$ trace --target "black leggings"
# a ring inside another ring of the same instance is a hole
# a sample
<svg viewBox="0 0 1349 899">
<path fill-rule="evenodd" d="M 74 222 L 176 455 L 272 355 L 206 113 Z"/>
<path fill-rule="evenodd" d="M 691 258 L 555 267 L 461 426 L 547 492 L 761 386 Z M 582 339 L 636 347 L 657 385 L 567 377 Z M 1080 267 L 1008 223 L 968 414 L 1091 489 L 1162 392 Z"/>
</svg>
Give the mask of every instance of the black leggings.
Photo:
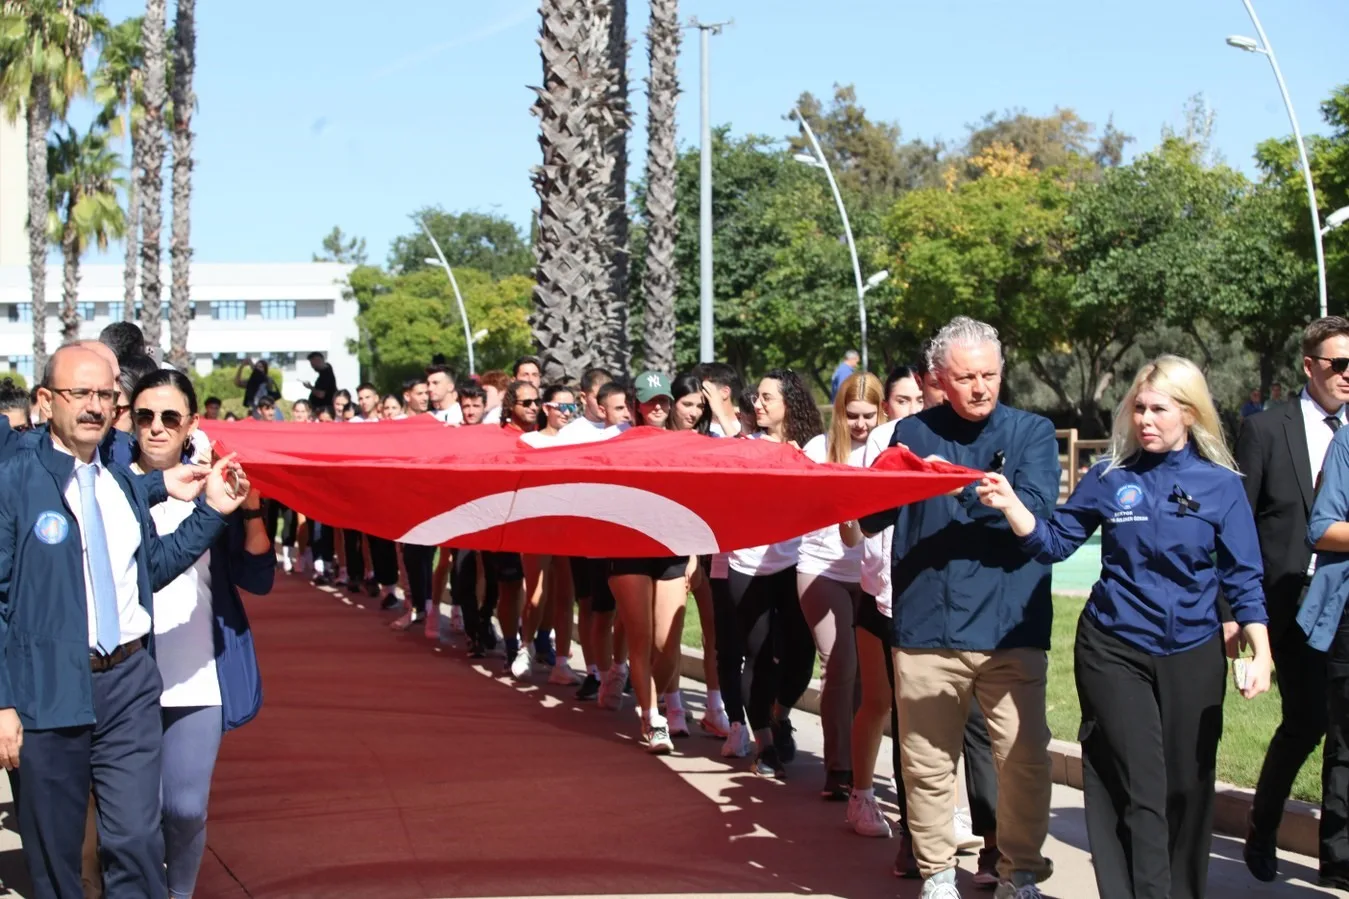
<svg viewBox="0 0 1349 899">
<path fill-rule="evenodd" d="M 731 569 L 728 579 L 731 597 L 735 610 L 740 645 L 744 653 L 742 689 L 750 727 L 757 732 L 772 724 L 774 703 L 789 710 L 800 700 L 810 682 L 816 652 L 813 637 L 800 606 L 796 583 L 796 567 L 772 574 L 752 576 Z"/>
<path fill-rule="evenodd" d="M 369 535 L 368 540 L 372 567 L 375 578 L 382 587 L 391 588 L 397 584 L 399 580 L 397 550 L 393 542 L 385 539 Z"/>
<path fill-rule="evenodd" d="M 408 599 L 416 610 L 420 611 L 424 609 L 427 602 L 431 600 L 435 547 L 410 544 L 400 544 L 402 550 L 403 562 L 407 572 L 410 595 Z"/>
<path fill-rule="evenodd" d="M 741 684 L 744 660 L 734 602 L 731 597 L 729 582 L 727 578 L 709 578 L 714 616 L 713 626 L 716 639 L 716 666 L 724 704 L 730 722 L 745 724 L 745 712 Z M 708 627 L 709 623 L 701 622 L 702 627 Z"/>
<path fill-rule="evenodd" d="M 274 540 L 277 540 L 277 524 L 281 523 L 282 529 L 280 540 L 282 546 L 294 546 L 296 542 L 297 520 L 294 511 L 274 499 L 266 500 L 265 518 L 268 536 Z"/>
</svg>

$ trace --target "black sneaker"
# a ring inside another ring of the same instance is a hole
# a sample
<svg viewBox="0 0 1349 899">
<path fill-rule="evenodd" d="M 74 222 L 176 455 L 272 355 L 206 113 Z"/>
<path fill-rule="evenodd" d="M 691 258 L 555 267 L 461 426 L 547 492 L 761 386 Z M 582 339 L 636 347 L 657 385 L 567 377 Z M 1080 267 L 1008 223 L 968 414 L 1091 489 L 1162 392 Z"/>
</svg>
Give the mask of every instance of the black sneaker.
<svg viewBox="0 0 1349 899">
<path fill-rule="evenodd" d="M 1349 863 L 1332 863 L 1321 865 L 1318 878 L 1318 886 L 1344 891 L 1349 891 Z"/>
<path fill-rule="evenodd" d="M 376 580 L 372 578 L 364 581 L 363 587 L 367 594 L 372 598 L 378 597 L 380 592 L 380 586 Z"/>
<path fill-rule="evenodd" d="M 789 763 L 795 758 L 797 747 L 793 735 L 794 729 L 788 718 L 773 722 L 771 727 L 773 746 L 776 751 L 776 756 L 781 759 L 781 763 Z"/>
<path fill-rule="evenodd" d="M 821 791 L 821 798 L 830 801 L 847 801 L 851 796 L 853 778 L 851 770 L 831 770 L 826 773 L 825 781 Z"/>
<path fill-rule="evenodd" d="M 586 677 L 575 695 L 576 700 L 581 701 L 594 701 L 598 694 L 600 686 L 600 679 L 592 673 L 587 672 Z"/>
<path fill-rule="evenodd" d="M 775 747 L 770 745 L 764 748 L 756 755 L 751 764 L 751 770 L 755 775 L 780 779 L 785 778 L 785 767 Z"/>
<path fill-rule="evenodd" d="M 380 605 L 380 610 L 387 611 L 398 608 L 402 605 L 402 601 L 398 599 L 393 592 L 386 594 Z"/>
<path fill-rule="evenodd" d="M 353 580 L 349 580 L 345 586 L 348 593 L 355 594 L 359 594 L 362 590 L 362 586 L 357 582 Z"/>
<path fill-rule="evenodd" d="M 471 659 L 485 659 L 486 653 L 480 642 L 476 640 L 470 639 L 468 647 L 468 657 Z"/>
<path fill-rule="evenodd" d="M 1262 882 L 1273 882 L 1278 876 L 1277 841 L 1274 835 L 1267 837 L 1258 834 L 1252 826 L 1248 831 L 1243 849 L 1243 856 L 1246 866 L 1254 878 Z"/>
</svg>

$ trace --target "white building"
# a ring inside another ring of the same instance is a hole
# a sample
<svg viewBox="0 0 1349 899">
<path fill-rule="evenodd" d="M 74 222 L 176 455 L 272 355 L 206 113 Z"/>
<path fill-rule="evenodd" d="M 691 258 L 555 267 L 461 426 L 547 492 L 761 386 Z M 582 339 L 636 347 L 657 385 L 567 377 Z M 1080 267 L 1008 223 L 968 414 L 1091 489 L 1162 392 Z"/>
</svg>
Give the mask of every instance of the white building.
<svg viewBox="0 0 1349 899">
<path fill-rule="evenodd" d="M 333 263 L 301 263 L 293 264 L 192 264 L 190 280 L 193 314 L 187 348 L 197 372 L 205 374 L 218 367 L 236 368 L 242 360 L 264 358 L 281 372 L 283 397 L 292 400 L 309 394 L 301 382 L 315 379 L 306 357 L 313 351 L 323 352 L 332 365 L 339 386 L 354 391 L 359 379 L 358 361 L 347 345 L 357 338 L 355 301 L 343 299 L 343 288 L 352 266 Z M 33 384 L 31 289 L 26 265 L 0 265 L 0 370 L 17 370 Z M 121 318 L 123 307 L 123 268 L 119 265 L 82 265 L 79 296 L 81 338 L 94 339 L 106 324 Z M 61 345 L 62 270 L 59 265 L 48 265 L 46 287 L 48 352 Z M 165 357 L 169 343 L 168 284 L 164 285 L 162 343 Z"/>
<path fill-rule="evenodd" d="M 22 122 L 10 123 L 0 112 L 0 266 L 25 265 L 28 259 L 26 226 L 27 218 L 27 180 L 26 129 Z"/>
</svg>

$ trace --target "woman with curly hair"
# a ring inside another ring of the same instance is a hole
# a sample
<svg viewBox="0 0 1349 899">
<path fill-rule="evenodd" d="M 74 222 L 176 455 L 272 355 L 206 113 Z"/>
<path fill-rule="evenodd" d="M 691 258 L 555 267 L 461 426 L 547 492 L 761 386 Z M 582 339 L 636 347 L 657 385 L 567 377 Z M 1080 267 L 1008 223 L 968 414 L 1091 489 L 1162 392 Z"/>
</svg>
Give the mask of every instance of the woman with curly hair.
<svg viewBox="0 0 1349 899">
<path fill-rule="evenodd" d="M 785 764 L 794 757 L 796 748 L 788 715 L 809 684 L 815 656 L 814 640 L 801 608 L 797 592 L 796 563 L 801 541 L 800 537 L 780 543 L 734 551 L 729 558 L 729 584 L 744 660 L 742 688 L 749 725 L 754 732 L 757 748 L 752 769 L 757 775 L 780 778 L 785 775 Z M 823 431 L 821 416 L 807 388 L 793 371 L 775 368 L 762 378 L 754 397 L 756 433 L 752 437 L 802 447 Z M 747 744 L 743 728 L 739 738 Z"/>
</svg>

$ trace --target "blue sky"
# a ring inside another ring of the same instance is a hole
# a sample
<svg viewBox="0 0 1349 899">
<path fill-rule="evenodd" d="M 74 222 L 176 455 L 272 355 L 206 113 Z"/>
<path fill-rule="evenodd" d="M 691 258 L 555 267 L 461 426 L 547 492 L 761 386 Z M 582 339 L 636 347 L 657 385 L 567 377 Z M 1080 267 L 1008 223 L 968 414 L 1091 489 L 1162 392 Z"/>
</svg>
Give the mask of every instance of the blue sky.
<svg viewBox="0 0 1349 899">
<path fill-rule="evenodd" d="M 368 239 L 372 261 L 383 263 L 392 237 L 411 230 L 408 214 L 422 204 L 500 212 L 524 226 L 536 201 L 528 173 L 540 156 L 528 85 L 540 83 L 536 0 L 453 0 L 373 4 L 353 0 L 235 0 L 198 4 L 197 134 L 192 229 L 198 262 L 306 261 L 333 224 Z M 827 97 L 834 83 L 853 83 L 871 118 L 898 121 L 907 137 L 962 139 L 969 124 L 989 112 L 1019 107 L 1038 115 L 1062 105 L 1101 125 L 1112 113 L 1117 126 L 1139 138 L 1132 151 L 1155 145 L 1163 124 L 1179 122 L 1186 98 L 1201 91 L 1217 116 L 1215 145 L 1229 162 L 1249 171 L 1251 150 L 1259 140 L 1291 131 L 1267 60 L 1224 46 L 1226 34 L 1253 32 L 1241 0 L 1133 0 L 1129 3 L 1053 0 L 685 0 L 680 17 L 735 22 L 712 41 L 713 120 L 741 133 L 788 134 L 783 116 L 803 89 Z M 1320 130 L 1318 104 L 1336 84 L 1348 81 L 1349 9 L 1344 0 L 1259 0 L 1263 24 L 1277 51 L 1304 131 Z M 630 0 L 632 105 L 638 116 L 630 149 L 634 179 L 644 164 L 645 1 Z M 680 142 L 693 145 L 699 136 L 697 32 L 686 36 L 681 63 Z M 114 19 L 144 11 L 135 0 L 105 0 L 104 11 Z"/>
</svg>

